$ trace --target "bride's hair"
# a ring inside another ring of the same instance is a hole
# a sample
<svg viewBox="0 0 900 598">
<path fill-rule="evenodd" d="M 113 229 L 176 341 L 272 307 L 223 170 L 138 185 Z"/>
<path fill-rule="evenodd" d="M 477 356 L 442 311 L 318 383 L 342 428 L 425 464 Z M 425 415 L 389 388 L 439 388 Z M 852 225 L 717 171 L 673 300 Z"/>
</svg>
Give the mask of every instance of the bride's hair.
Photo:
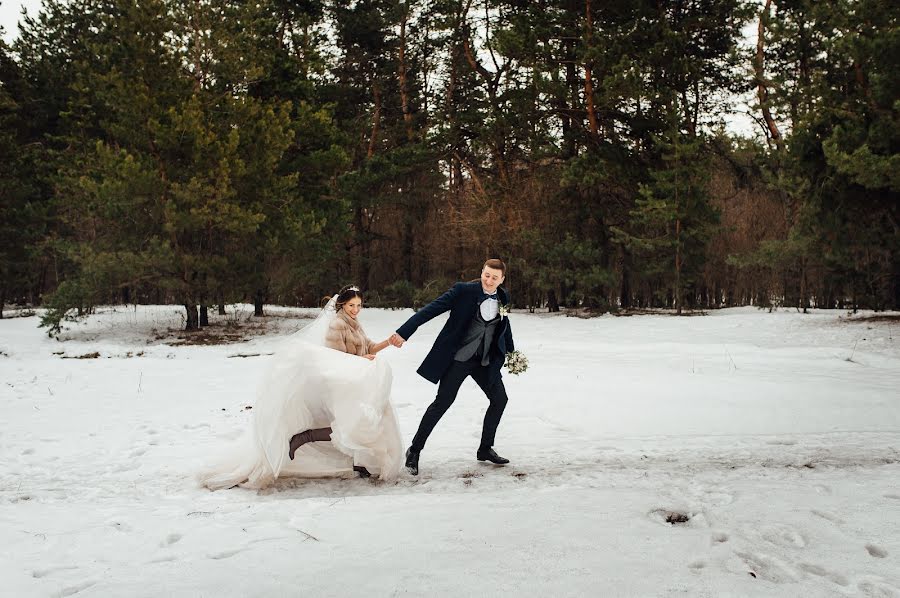
<svg viewBox="0 0 900 598">
<path fill-rule="evenodd" d="M 335 310 L 339 312 L 347 302 L 356 297 L 358 297 L 363 301 L 363 296 L 358 286 L 352 285 L 342 288 L 339 292 L 335 304 Z"/>
</svg>

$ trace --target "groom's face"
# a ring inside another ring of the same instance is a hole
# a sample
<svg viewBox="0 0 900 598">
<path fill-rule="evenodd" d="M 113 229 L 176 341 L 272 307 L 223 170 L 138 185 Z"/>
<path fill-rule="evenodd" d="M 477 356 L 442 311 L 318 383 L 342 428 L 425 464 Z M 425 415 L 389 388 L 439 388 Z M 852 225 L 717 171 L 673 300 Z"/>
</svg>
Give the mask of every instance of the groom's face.
<svg viewBox="0 0 900 598">
<path fill-rule="evenodd" d="M 501 270 L 485 266 L 482 271 L 481 278 L 482 285 L 484 290 L 490 293 L 494 293 L 498 287 L 502 284 L 505 278 Z"/>
</svg>

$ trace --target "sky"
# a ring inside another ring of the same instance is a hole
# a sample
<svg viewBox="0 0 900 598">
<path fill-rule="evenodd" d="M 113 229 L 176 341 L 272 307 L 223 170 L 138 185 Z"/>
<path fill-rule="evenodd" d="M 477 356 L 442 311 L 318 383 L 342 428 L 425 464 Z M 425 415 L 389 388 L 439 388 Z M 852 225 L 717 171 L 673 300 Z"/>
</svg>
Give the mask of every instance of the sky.
<svg viewBox="0 0 900 598">
<path fill-rule="evenodd" d="M 36 14 L 40 6 L 41 0 L 20 0 L 6 1 L 0 0 L 0 25 L 3 29 L 3 39 L 9 43 L 17 36 L 18 28 L 18 21 L 20 20 L 22 7 L 25 7 L 28 12 L 32 16 Z"/>
</svg>

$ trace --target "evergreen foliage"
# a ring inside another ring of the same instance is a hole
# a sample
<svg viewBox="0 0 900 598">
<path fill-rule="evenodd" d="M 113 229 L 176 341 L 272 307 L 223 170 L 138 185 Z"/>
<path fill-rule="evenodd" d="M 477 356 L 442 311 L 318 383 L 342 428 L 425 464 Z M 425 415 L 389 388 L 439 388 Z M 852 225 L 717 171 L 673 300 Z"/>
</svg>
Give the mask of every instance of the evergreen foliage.
<svg viewBox="0 0 900 598">
<path fill-rule="evenodd" d="M 50 331 L 106 302 L 160 302 L 184 305 L 186 329 L 199 328 L 206 306 L 250 300 L 262 316 L 264 302 L 312 305 L 347 281 L 360 285 L 376 304 L 396 307 L 421 304 L 455 280 L 471 280 L 483 258 L 499 256 L 511 265 L 507 283 L 518 306 L 606 310 L 667 307 L 682 311 L 734 305 L 900 309 L 898 35 L 899 8 L 879 0 L 822 3 L 811 0 L 676 0 L 670 1 L 514 0 L 288 0 L 176 2 L 172 0 L 44 0 L 39 13 L 23 20 L 13 46 L 0 45 L 0 303 L 42 304 Z M 759 140 L 740 139 L 723 131 L 739 94 L 753 94 L 750 113 L 761 124 Z M 760 40 L 742 40 L 751 28 L 762 33 Z"/>
</svg>

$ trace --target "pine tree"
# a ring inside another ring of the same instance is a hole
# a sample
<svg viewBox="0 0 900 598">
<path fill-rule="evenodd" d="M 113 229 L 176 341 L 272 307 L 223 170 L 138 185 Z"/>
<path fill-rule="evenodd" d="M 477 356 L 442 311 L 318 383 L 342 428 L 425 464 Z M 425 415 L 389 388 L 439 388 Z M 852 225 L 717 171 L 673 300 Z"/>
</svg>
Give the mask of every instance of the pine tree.
<svg viewBox="0 0 900 598">
<path fill-rule="evenodd" d="M 900 261 L 897 166 L 898 126 L 898 107 L 895 100 L 898 81 L 896 58 L 898 43 L 892 32 L 900 12 L 896 7 L 877 0 L 830 4 L 796 0 L 776 3 L 770 26 L 771 38 L 765 52 L 771 59 L 771 102 L 788 124 L 787 151 L 775 167 L 775 180 L 788 183 L 775 187 L 785 198 L 792 228 L 790 239 L 806 239 L 798 246 L 821 257 L 830 281 L 828 290 L 821 289 L 820 305 L 828 306 L 849 302 L 854 306 L 883 308 L 898 304 Z M 805 289 L 800 302 L 807 302 Z"/>
<path fill-rule="evenodd" d="M 111 289 L 161 288 L 186 308 L 186 329 L 200 327 L 198 306 L 222 300 L 223 290 L 232 288 L 253 266 L 230 254 L 251 246 L 272 205 L 280 205 L 296 184 L 296 175 L 277 173 L 283 155 L 292 140 L 289 103 L 259 101 L 246 95 L 246 79 L 254 75 L 254 65 L 241 65 L 241 57 L 231 52 L 226 28 L 221 25 L 229 11 L 202 12 L 205 23 L 198 22 L 199 12 L 173 10 L 159 0 L 138 5 L 123 1 L 95 15 L 98 28 L 107 34 L 91 48 L 103 63 L 80 65 L 70 106 L 70 138 L 77 154 L 63 167 L 59 186 L 63 217 L 74 232 L 68 254 L 80 269 L 55 292 L 45 321 L 54 331 L 72 307 L 84 310 L 102 300 Z"/>
<path fill-rule="evenodd" d="M 663 283 L 659 290 L 666 293 L 665 302 L 674 306 L 678 314 L 682 314 L 686 289 L 691 287 L 701 270 L 705 246 L 717 221 L 717 215 L 710 203 L 707 190 L 708 170 L 701 140 L 673 130 L 667 138 L 658 138 L 657 144 L 661 153 L 661 166 L 651 172 L 651 182 L 640 187 L 640 193 L 631 214 L 630 232 L 616 228 L 619 239 L 646 265 L 640 272 L 646 278 L 659 278 Z"/>
<path fill-rule="evenodd" d="M 23 98 L 25 86 L 17 65 L 11 58 L 8 45 L 0 38 L 0 319 L 3 315 L 3 307 L 8 300 L 28 300 L 35 283 L 36 273 L 39 269 L 38 251 L 45 224 L 45 206 L 40 200 L 40 188 L 35 181 L 40 172 L 37 159 L 37 148 L 27 142 L 29 131 L 20 103 Z"/>
</svg>

